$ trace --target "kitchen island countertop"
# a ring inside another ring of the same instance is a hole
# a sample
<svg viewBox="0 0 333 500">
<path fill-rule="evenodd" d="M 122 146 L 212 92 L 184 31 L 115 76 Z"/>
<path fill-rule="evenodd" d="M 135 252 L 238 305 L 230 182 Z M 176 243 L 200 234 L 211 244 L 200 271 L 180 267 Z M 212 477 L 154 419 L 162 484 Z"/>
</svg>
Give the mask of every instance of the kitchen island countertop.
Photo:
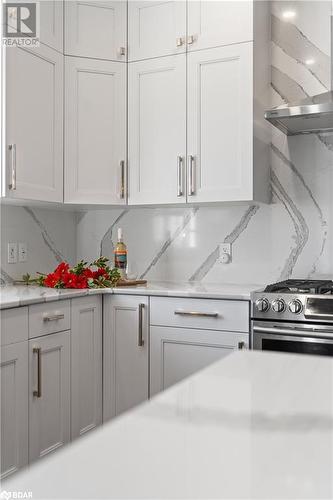
<svg viewBox="0 0 333 500">
<path fill-rule="evenodd" d="M 333 360 L 328 358 L 277 353 L 243 351 L 232 354 L 157 396 L 148 402 L 81 438 L 3 483 L 3 488 L 9 491 L 32 491 L 32 499 L 107 498 L 184 499 L 233 498 L 256 499 L 333 498 Z"/>
</svg>

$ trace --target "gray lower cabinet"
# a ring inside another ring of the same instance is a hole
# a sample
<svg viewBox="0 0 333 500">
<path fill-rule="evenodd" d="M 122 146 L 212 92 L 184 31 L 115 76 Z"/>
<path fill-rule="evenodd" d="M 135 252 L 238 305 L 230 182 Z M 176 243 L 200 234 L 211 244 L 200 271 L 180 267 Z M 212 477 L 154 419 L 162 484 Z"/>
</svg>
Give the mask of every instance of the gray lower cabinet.
<svg viewBox="0 0 333 500">
<path fill-rule="evenodd" d="M 50 453 L 62 446 L 70 440 L 70 331 L 65 331 L 35 338 L 29 340 L 29 460 L 33 461 Z"/>
<path fill-rule="evenodd" d="M 77 437 L 95 428 L 102 423 L 102 378 L 103 374 L 102 365 L 102 296 L 89 296 L 72 300 L 71 315 L 71 435 L 72 439 Z"/>
<path fill-rule="evenodd" d="M 1 377 L 1 479 L 3 479 L 16 471 L 28 463 L 28 379 L 27 375 L 28 371 L 28 342 L 25 341 L 4 346 L 1 349 L 1 363 L 0 367 Z"/>
<path fill-rule="evenodd" d="M 248 347 L 248 334 L 243 333 L 219 331 L 201 330 L 189 328 L 185 328 L 163 327 L 155 326 L 151 327 L 150 338 L 150 394 L 153 395 L 167 388 L 229 354 L 234 350 Z"/>
<path fill-rule="evenodd" d="M 127 410 L 148 399 L 148 387 L 149 337 L 148 333 L 149 317 L 149 297 L 125 295 L 104 296 L 104 324 L 103 329 L 104 335 L 103 358 L 104 375 L 103 398 L 103 417 L 104 421 Z"/>
</svg>

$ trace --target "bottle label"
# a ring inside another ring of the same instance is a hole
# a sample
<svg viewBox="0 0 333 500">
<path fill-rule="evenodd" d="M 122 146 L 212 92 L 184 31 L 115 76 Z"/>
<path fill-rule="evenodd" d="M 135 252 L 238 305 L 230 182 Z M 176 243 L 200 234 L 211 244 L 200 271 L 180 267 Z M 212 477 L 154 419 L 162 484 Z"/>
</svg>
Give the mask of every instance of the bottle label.
<svg viewBox="0 0 333 500">
<path fill-rule="evenodd" d="M 127 252 L 125 251 L 116 251 L 115 254 L 115 267 L 121 269 L 126 269 L 127 261 Z"/>
</svg>

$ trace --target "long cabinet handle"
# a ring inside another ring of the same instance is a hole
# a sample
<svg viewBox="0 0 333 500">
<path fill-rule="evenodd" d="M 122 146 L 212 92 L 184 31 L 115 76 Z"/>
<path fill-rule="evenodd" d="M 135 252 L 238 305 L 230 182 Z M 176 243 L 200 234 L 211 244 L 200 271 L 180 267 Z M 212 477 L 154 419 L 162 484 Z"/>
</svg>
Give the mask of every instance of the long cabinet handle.
<svg viewBox="0 0 333 500">
<path fill-rule="evenodd" d="M 145 306 L 145 304 L 141 303 L 140 302 L 138 310 L 139 314 L 138 323 L 138 346 L 140 347 L 144 346 L 143 333 L 143 310 Z"/>
<path fill-rule="evenodd" d="M 175 310 L 174 313 L 176 315 L 187 316 L 206 317 L 216 318 L 220 315 L 219 314 L 215 312 L 213 313 L 203 312 L 193 311 L 189 311 Z"/>
<path fill-rule="evenodd" d="M 10 153 L 11 161 L 10 165 L 11 173 L 10 172 L 11 177 L 11 181 L 9 185 L 9 189 L 13 191 L 16 190 L 16 144 L 10 144 L 8 147 Z"/>
<path fill-rule="evenodd" d="M 191 196 L 195 194 L 195 183 L 194 166 L 195 160 L 193 155 L 189 155 L 188 160 L 188 195 Z"/>
<path fill-rule="evenodd" d="M 41 398 L 42 394 L 42 389 L 41 370 L 42 369 L 41 362 L 41 348 L 39 347 L 34 347 L 33 349 L 33 353 L 38 355 L 37 356 L 37 390 L 33 390 L 33 396 L 38 397 L 36 398 Z"/>
<path fill-rule="evenodd" d="M 60 314 L 48 315 L 44 316 L 43 319 L 44 322 L 48 322 L 55 321 L 59 320 L 64 319 L 65 315 L 61 313 Z"/>
<path fill-rule="evenodd" d="M 183 196 L 184 192 L 183 185 L 183 158 L 182 156 L 178 156 L 177 159 L 177 196 L 179 197 Z"/>
<path fill-rule="evenodd" d="M 123 199 L 125 198 L 125 162 L 123 159 L 121 162 L 120 160 L 121 178 L 120 194 L 120 198 Z"/>
</svg>

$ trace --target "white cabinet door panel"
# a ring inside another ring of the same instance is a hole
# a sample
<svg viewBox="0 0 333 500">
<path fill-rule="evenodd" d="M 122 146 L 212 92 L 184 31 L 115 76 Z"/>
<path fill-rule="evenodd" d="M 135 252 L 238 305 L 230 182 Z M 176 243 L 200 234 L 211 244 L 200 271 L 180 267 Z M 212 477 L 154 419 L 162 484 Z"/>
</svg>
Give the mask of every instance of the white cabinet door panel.
<svg viewBox="0 0 333 500">
<path fill-rule="evenodd" d="M 231 353 L 235 349 L 248 347 L 248 334 L 209 331 L 205 330 L 188 329 L 167 327 L 151 327 L 150 336 L 150 394 L 153 395 L 165 389 L 214 362 Z"/>
<path fill-rule="evenodd" d="M 148 325 L 149 318 L 148 297 L 120 295 L 116 296 L 104 297 L 104 323 L 103 378 L 103 417 L 104 421 L 127 410 L 148 399 L 148 354 L 149 350 Z M 142 312 L 142 335 L 143 345 L 140 345 L 140 303 Z"/>
<path fill-rule="evenodd" d="M 171 56 L 132 63 L 129 64 L 129 198 L 129 204 L 185 203 L 185 177 L 183 164 L 183 194 L 178 197 L 178 167 L 179 157 L 184 159 L 186 148 L 186 54 Z"/>
<path fill-rule="evenodd" d="M 252 42 L 245 44 L 235 45 L 190 53 L 188 57 L 188 155 L 193 155 L 194 194 L 188 197 L 189 202 L 207 202 L 251 200 L 253 196 L 253 140 L 253 87 Z"/>
<path fill-rule="evenodd" d="M 66 93 L 65 104 L 65 202 L 72 202 L 100 204 L 122 204 L 126 202 L 125 196 L 121 198 L 121 184 L 122 180 L 121 163 L 126 160 L 126 65 L 123 63 L 71 57 L 66 57 L 65 76 Z"/>
<path fill-rule="evenodd" d="M 130 1 L 128 5 L 128 48 L 130 61 L 175 54 L 185 52 L 186 48 L 185 38 L 186 34 L 186 2 L 181 0 L 167 1 Z"/>
<path fill-rule="evenodd" d="M 121 47 L 126 48 L 126 42 L 127 8 L 126 1 L 100 1 L 96 0 L 82 1 L 65 0 L 65 54 L 93 58 L 120 61 L 126 61 L 126 55 L 122 55 L 120 51 Z"/>
<path fill-rule="evenodd" d="M 208 0 L 192 0 L 188 2 L 188 35 L 193 37 L 193 43 L 188 44 L 188 51 L 196 50 L 249 41 L 253 41 L 253 0 L 240 1 Z"/>
<path fill-rule="evenodd" d="M 43 0 L 39 2 L 40 8 L 40 38 L 41 42 L 60 52 L 63 52 L 63 11 L 64 9 L 62 0 Z"/>
<path fill-rule="evenodd" d="M 40 458 L 58 449 L 70 440 L 70 332 L 62 332 L 40 337 L 29 341 L 29 453 L 30 461 Z M 40 397 L 33 394 L 38 389 L 38 356 L 33 348 L 41 348 L 40 374 L 41 392 Z"/>
<path fill-rule="evenodd" d="M 61 202 L 63 198 L 63 58 L 61 54 L 46 46 L 41 44 L 39 48 L 28 50 L 24 48 L 9 48 L 6 53 L 7 64 L 6 87 L 6 123 L 7 145 L 16 144 L 16 190 L 8 190 L 8 195 L 13 198 Z M 7 170 L 9 184 L 12 178 L 12 160 L 8 149 L 7 154 L 8 163 Z"/>
<path fill-rule="evenodd" d="M 1 363 L 0 367 L 1 375 L 1 479 L 5 478 L 19 469 L 28 463 L 28 353 L 28 341 L 1 347 Z"/>
<path fill-rule="evenodd" d="M 102 421 L 102 297 L 97 296 L 72 299 L 71 359 L 71 438 L 77 437 L 98 426 Z"/>
</svg>

